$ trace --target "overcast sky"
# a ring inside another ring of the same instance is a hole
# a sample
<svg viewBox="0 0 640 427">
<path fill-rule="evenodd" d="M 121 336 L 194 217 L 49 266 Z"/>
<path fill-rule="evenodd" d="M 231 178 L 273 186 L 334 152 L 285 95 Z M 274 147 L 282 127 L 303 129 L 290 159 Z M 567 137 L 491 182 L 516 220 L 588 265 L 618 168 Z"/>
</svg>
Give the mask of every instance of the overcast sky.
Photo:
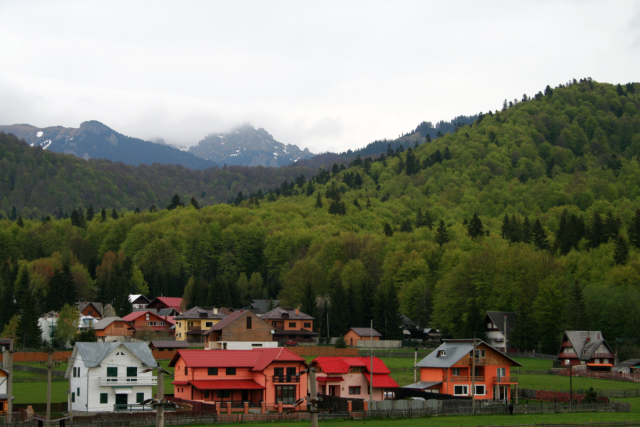
<svg viewBox="0 0 640 427">
<path fill-rule="evenodd" d="M 243 121 L 266 129 L 276 140 L 320 152 L 359 148 L 376 139 L 393 138 L 416 127 L 422 121 L 436 121 L 500 108 L 504 99 L 514 100 L 575 78 L 590 77 L 598 81 L 621 83 L 640 80 L 640 2 L 628 1 L 371 1 L 111 1 L 1 1 L 0 37 L 0 124 L 28 123 L 40 127 L 59 125 L 76 128 L 84 120 L 97 120 L 126 135 L 147 139 L 164 138 L 167 142 L 193 146 L 208 133 L 228 130 Z"/>
</svg>

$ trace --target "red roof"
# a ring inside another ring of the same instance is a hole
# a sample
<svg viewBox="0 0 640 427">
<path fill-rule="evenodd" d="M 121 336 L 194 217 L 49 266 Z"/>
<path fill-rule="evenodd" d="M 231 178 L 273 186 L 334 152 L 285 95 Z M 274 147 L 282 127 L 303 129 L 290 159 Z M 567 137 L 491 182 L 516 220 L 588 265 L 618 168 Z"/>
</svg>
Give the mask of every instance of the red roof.
<svg viewBox="0 0 640 427">
<path fill-rule="evenodd" d="M 320 382 L 339 382 L 344 381 L 343 377 L 339 376 L 335 376 L 331 377 L 327 376 L 322 376 L 320 377 L 316 377 L 316 380 Z"/>
<path fill-rule="evenodd" d="M 148 306 L 155 306 L 154 301 L 159 301 L 167 307 L 165 308 L 173 308 L 179 312 L 182 311 L 180 307 L 182 303 L 183 299 L 178 297 L 157 297 L 149 303 Z M 154 308 L 156 307 L 151 307 Z"/>
<path fill-rule="evenodd" d="M 249 379 L 243 380 L 192 380 L 188 382 L 199 390 L 235 390 L 258 389 L 264 389 L 266 388 L 253 380 Z"/>
<path fill-rule="evenodd" d="M 175 323 L 175 322 L 170 321 L 161 316 L 159 316 L 149 311 L 136 311 L 138 312 L 133 312 L 123 317 L 123 321 L 124 320 L 128 322 L 132 322 L 137 319 L 148 314 L 150 318 L 153 317 L 155 322 L 156 321 L 165 321 L 171 324 L 171 325 Z M 160 327 L 160 331 L 164 328 Z"/>
<path fill-rule="evenodd" d="M 301 362 L 306 364 L 304 358 L 283 347 L 284 348 L 260 348 L 249 350 L 178 350 L 168 366 L 174 367 L 178 360 L 182 358 L 186 365 L 193 368 L 216 367 L 226 367 L 249 368 L 253 371 L 263 371 L 271 363 L 277 361 L 282 361 Z"/>
<path fill-rule="evenodd" d="M 311 362 L 319 365 L 323 372 L 330 374 L 344 374 L 349 372 L 349 368 L 354 367 L 360 367 L 364 368 L 364 372 L 369 372 L 371 368 L 371 361 L 369 357 L 318 357 Z M 373 357 L 374 365 L 374 374 L 389 374 L 390 370 L 386 366 L 383 361 L 376 357 Z"/>
<path fill-rule="evenodd" d="M 399 386 L 389 375 L 385 374 L 373 374 L 373 388 L 398 388 Z M 370 375 L 365 373 L 365 378 L 366 376 L 367 381 L 370 381 Z"/>
</svg>

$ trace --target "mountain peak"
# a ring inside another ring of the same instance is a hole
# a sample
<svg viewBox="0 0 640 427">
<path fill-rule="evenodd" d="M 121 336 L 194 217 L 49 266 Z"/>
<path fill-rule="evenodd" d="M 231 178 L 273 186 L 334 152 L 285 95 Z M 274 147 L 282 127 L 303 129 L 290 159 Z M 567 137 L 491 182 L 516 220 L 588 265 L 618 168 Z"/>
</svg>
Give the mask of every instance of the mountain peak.
<svg viewBox="0 0 640 427">
<path fill-rule="evenodd" d="M 95 120 L 92 120 L 81 123 L 79 129 L 80 132 L 89 132 L 95 134 L 99 134 L 106 131 L 110 131 L 113 132 L 113 130 L 108 127 L 100 122 Z"/>
</svg>

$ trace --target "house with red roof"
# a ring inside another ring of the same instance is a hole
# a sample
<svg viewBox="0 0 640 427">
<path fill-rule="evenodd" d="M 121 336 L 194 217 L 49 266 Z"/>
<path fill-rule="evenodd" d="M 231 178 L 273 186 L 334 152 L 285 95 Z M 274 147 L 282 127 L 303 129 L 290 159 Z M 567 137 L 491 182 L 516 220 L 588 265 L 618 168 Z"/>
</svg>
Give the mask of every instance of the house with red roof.
<svg viewBox="0 0 640 427">
<path fill-rule="evenodd" d="M 148 332 L 153 332 L 173 337 L 174 331 L 173 327 L 175 323 L 173 319 L 169 317 L 162 317 L 150 311 L 136 311 L 138 312 L 133 312 L 124 317 L 123 320 L 129 323 L 135 331 L 136 336 L 140 336 Z"/>
<path fill-rule="evenodd" d="M 319 393 L 334 396 L 352 398 L 369 399 L 369 390 L 370 382 L 373 381 L 373 392 L 370 398 L 377 401 L 384 400 L 385 391 L 400 387 L 390 376 L 390 371 L 384 362 L 377 357 L 373 357 L 373 368 L 371 364 L 371 358 L 365 357 L 318 357 L 311 362 L 317 373 L 316 377 Z"/>
<path fill-rule="evenodd" d="M 280 402 L 286 407 L 293 408 L 296 401 L 307 396 L 307 374 L 299 374 L 309 367 L 302 357 L 285 348 L 258 348 L 250 350 L 179 350 L 170 362 L 169 367 L 174 367 L 174 396 L 182 399 L 199 401 L 224 405 L 228 403 L 242 407 L 243 402 L 249 402 L 250 407 L 259 407 L 263 401 L 269 410 L 274 410 Z"/>
<path fill-rule="evenodd" d="M 156 309 L 159 310 L 168 308 L 172 308 L 182 314 L 182 310 L 181 306 L 184 299 L 177 297 L 156 297 L 147 304 L 146 308 Z"/>
<path fill-rule="evenodd" d="M 273 327 L 250 310 L 241 310 L 231 313 L 223 319 L 202 333 L 206 349 L 225 349 L 234 350 L 249 349 L 263 347 L 278 347 L 278 342 L 272 341 L 273 331 Z"/>
</svg>

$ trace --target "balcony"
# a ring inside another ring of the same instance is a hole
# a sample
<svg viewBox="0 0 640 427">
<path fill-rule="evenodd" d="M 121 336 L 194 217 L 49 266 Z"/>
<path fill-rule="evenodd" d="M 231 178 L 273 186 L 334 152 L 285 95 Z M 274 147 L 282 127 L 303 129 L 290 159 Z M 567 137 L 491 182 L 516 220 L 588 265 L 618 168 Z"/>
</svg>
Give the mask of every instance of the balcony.
<svg viewBox="0 0 640 427">
<path fill-rule="evenodd" d="M 300 377 L 295 375 L 274 375 L 272 378 L 273 383 L 297 383 L 300 381 Z"/>
<path fill-rule="evenodd" d="M 105 387 L 116 386 L 114 387 L 131 386 L 157 386 L 157 377 L 153 376 L 146 376 L 144 377 L 99 377 L 99 385 Z"/>
<path fill-rule="evenodd" d="M 149 411 L 156 411 L 156 409 L 146 405 L 138 404 L 113 404 L 114 412 L 128 412 Z"/>
<path fill-rule="evenodd" d="M 501 384 L 517 383 L 518 381 L 517 377 L 507 376 L 503 376 L 505 377 L 493 377 L 493 382 L 497 384 L 503 383 Z"/>
<path fill-rule="evenodd" d="M 610 353 L 596 353 L 591 356 L 592 360 L 593 358 L 604 359 L 614 359 L 614 354 Z"/>
<path fill-rule="evenodd" d="M 460 382 L 464 383 L 477 382 L 484 382 L 486 377 L 482 376 L 452 376 L 450 380 L 450 382 Z"/>
<path fill-rule="evenodd" d="M 471 358 L 470 356 L 469 361 L 469 365 L 475 364 L 476 365 L 485 365 L 488 363 L 488 359 L 485 357 L 479 357 Z"/>
</svg>

